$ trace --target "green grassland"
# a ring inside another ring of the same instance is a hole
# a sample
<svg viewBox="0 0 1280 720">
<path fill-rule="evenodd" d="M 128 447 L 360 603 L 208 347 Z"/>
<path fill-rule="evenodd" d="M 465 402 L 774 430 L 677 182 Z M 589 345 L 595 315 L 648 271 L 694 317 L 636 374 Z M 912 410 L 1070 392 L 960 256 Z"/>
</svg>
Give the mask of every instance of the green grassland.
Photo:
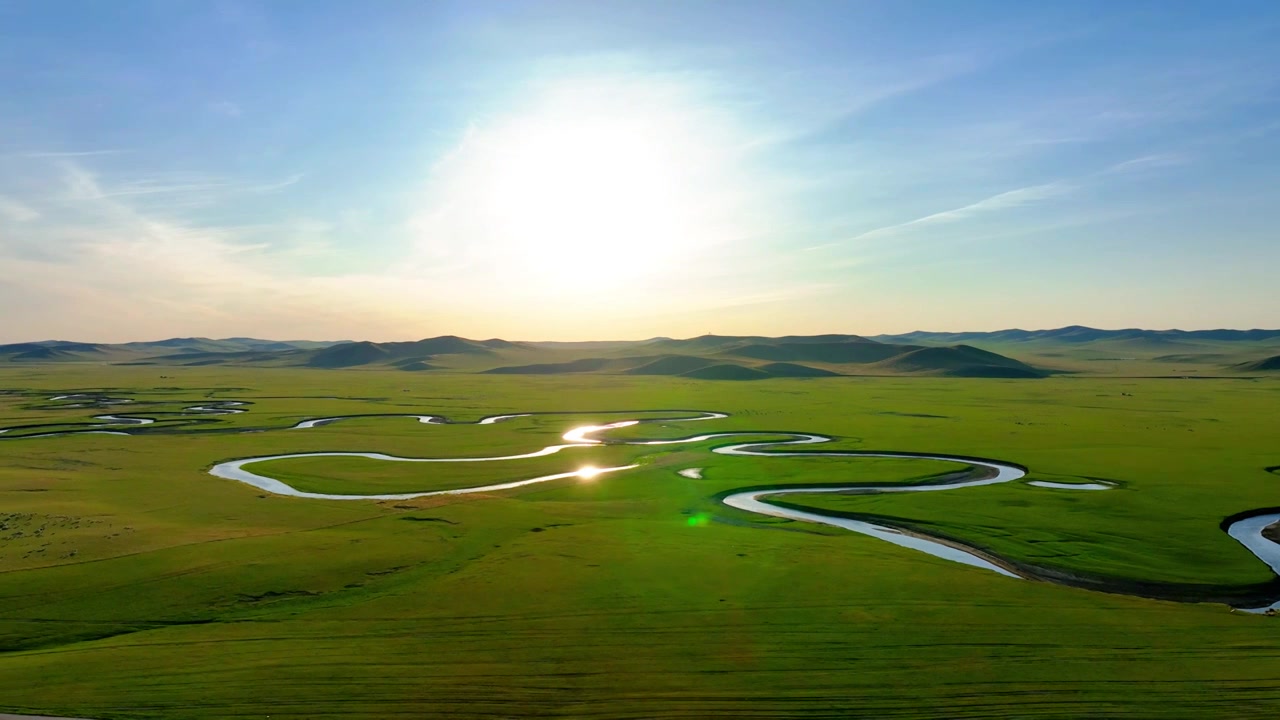
<svg viewBox="0 0 1280 720">
<path fill-rule="evenodd" d="M 1070 493 L 1012 483 L 914 496 L 806 496 L 804 504 L 887 517 L 979 545 L 1015 560 L 1108 577 L 1240 585 L 1270 578 L 1266 567 L 1218 529 L 1223 516 L 1280 503 L 1280 484 L 1265 468 L 1280 465 L 1280 383 L 1273 380 L 856 378 L 774 379 L 747 384 L 645 376 L 527 376 L 245 368 L 29 364 L 0 370 L 0 389 L 34 392 L 105 390 L 139 402 L 110 409 L 57 409 L 31 394 L 0 394 L 0 426 L 78 422 L 106 412 L 168 419 L 139 435 L 0 440 L 0 711 L 120 718 L 662 717 L 899 718 L 1254 717 L 1280 711 L 1280 641 L 1275 618 L 1228 612 L 1224 605 L 1162 602 L 1002 577 L 840 530 L 756 516 L 722 507 L 715 498 L 737 488 L 793 484 L 925 482 L 957 465 L 925 460 L 729 457 L 708 452 L 728 439 L 669 446 L 570 449 L 542 458 L 475 464 L 380 463 L 352 458 L 300 458 L 252 466 L 309 489 L 357 493 L 430 490 L 635 461 L 636 470 L 494 493 L 400 501 L 319 501 L 276 496 L 206 474 L 211 465 L 233 458 L 317 451 L 369 451 L 419 458 L 517 454 L 554 444 L 574 425 L 647 415 L 609 410 L 719 410 L 732 417 L 695 423 L 667 420 L 619 429 L 609 437 L 677 437 L 736 430 L 824 433 L 838 441 L 811 448 L 935 452 L 997 458 L 1028 466 L 1031 480 L 1110 479 L 1116 490 Z M 305 430 L 281 430 L 303 419 L 350 414 L 437 413 L 461 422 L 522 410 L 566 412 L 485 425 L 425 425 L 408 418 L 361 418 Z M 212 399 L 250 401 L 244 414 L 193 419 L 172 413 Z M 701 481 L 676 475 L 689 467 L 704 468 Z"/>
</svg>

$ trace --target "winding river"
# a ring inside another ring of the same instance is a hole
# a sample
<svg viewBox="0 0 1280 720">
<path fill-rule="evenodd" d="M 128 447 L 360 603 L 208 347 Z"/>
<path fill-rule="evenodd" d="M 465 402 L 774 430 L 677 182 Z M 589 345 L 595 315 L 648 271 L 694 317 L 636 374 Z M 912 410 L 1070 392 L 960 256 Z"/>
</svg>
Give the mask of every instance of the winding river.
<svg viewBox="0 0 1280 720">
<path fill-rule="evenodd" d="M 766 437 L 770 439 L 729 444 L 710 449 L 715 454 L 751 457 L 858 457 L 935 460 L 966 465 L 970 471 L 935 482 L 912 485 L 800 485 L 733 492 L 720 498 L 725 506 L 759 515 L 837 527 L 937 557 L 1018 579 L 1041 580 L 1091 589 L 1175 601 L 1219 601 L 1253 614 L 1280 611 L 1280 545 L 1264 537 L 1263 530 L 1280 521 L 1280 512 L 1258 511 L 1237 514 L 1223 529 L 1278 576 L 1269 584 L 1213 592 L 1176 584 L 1140 583 L 1070 576 L 1016 563 L 960 542 L 853 517 L 768 502 L 769 497 L 811 494 L 850 493 L 864 494 L 936 492 L 1012 482 L 1026 477 L 1026 468 L 1004 461 L 953 455 L 871 451 L 811 451 L 779 449 L 833 442 L 833 437 L 808 433 L 749 431 L 704 434 L 674 439 L 608 440 L 596 437 L 609 431 L 645 423 L 706 421 L 729 417 L 726 413 L 699 411 L 643 411 L 682 413 L 671 417 L 631 419 L 574 428 L 563 434 L 561 443 L 523 454 L 474 457 L 406 457 L 371 452 L 312 452 L 250 457 L 218 463 L 208 470 L 211 475 L 246 484 L 270 493 L 300 498 L 351 501 L 407 500 L 421 497 L 489 493 L 571 478 L 587 478 L 639 468 L 639 464 L 579 470 L 466 488 L 394 494 L 336 494 L 303 492 L 277 479 L 254 472 L 249 466 L 266 461 L 313 457 L 360 457 L 380 461 L 418 463 L 468 463 L 514 460 L 541 457 L 576 448 L 608 444 L 652 446 L 695 443 L 731 438 Z M 155 424 L 155 418 L 112 414 L 93 416 L 100 423 L 85 429 L 9 435 L 0 441 L 88 434 L 131 435 L 138 433 L 104 428 Z M 436 425 L 457 424 L 442 416 L 414 414 L 367 414 L 307 419 L 285 429 L 306 430 L 354 418 L 401 417 L 417 419 L 419 423 Z M 211 401 L 185 407 L 179 415 L 246 413 L 247 401 Z M 58 395 L 49 401 L 76 401 L 59 407 L 99 407 L 122 404 L 130 400 L 89 394 Z M 1075 483 L 1028 481 L 1030 486 L 1067 491 L 1112 489 L 1113 485 L 1105 482 Z M 484 417 L 472 424 L 487 425 L 514 418 L 567 413 L 520 413 Z M 701 467 L 677 471 L 682 477 L 701 479 Z M 15 430 L 31 431 L 45 426 L 27 425 L 0 429 L 0 435 Z"/>
</svg>

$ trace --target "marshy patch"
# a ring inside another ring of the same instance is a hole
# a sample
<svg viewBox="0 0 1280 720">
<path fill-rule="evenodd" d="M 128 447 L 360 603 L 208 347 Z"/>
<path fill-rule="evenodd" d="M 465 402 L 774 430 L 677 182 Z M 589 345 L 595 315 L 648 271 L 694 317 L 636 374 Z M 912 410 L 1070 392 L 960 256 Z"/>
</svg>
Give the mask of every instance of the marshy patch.
<svg viewBox="0 0 1280 720">
<path fill-rule="evenodd" d="M 299 597 L 306 597 L 317 596 L 323 593 L 313 591 L 303 590 L 290 590 L 276 591 L 272 590 L 259 594 L 241 594 L 237 596 L 240 602 L 252 604 L 260 603 Z"/>
</svg>

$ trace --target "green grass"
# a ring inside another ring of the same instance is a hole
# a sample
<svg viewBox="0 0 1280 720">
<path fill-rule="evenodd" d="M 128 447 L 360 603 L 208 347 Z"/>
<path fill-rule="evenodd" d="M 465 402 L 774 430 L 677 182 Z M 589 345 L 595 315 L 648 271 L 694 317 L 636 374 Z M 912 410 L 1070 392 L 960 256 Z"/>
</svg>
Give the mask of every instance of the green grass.
<svg viewBox="0 0 1280 720">
<path fill-rule="evenodd" d="M 521 377 L 270 369 L 26 366 L 0 372 L 0 389 L 110 388 L 169 409 L 207 397 L 250 400 L 252 411 L 169 434 L 0 441 L 0 710 L 105 718 L 712 717 L 1253 717 L 1280 711 L 1280 640 L 1273 618 L 1228 613 L 1222 605 L 1166 603 L 1005 578 L 839 530 L 747 515 L 718 505 L 714 497 L 737 487 L 836 482 L 919 482 L 955 466 L 931 461 L 727 457 L 707 451 L 730 440 L 636 449 L 575 449 L 536 460 L 454 466 L 297 459 L 270 469 L 345 492 L 527 477 L 644 455 L 638 471 L 492 494 L 384 502 L 311 501 L 274 496 L 205 473 L 211 464 L 237 457 L 329 450 L 360 450 L 412 456 L 524 453 L 551 444 L 576 423 L 618 419 L 600 410 L 680 408 L 727 411 L 723 421 L 648 423 L 618 431 L 616 437 L 675 437 L 729 430 L 813 431 L 838 437 L 838 442 L 806 449 L 898 450 L 976 455 L 1022 463 L 1042 479 L 1104 477 L 1122 483 L 1116 491 L 1068 493 L 1014 484 L 910 496 L 804 498 L 806 502 L 883 515 L 940 530 L 1027 561 L 1131 578 L 1232 584 L 1266 579 L 1266 568 L 1217 529 L 1223 515 L 1280 503 L 1280 484 L 1262 468 L 1280 464 L 1280 382 L 1054 378 L 1035 381 L 868 378 L 761 381 L 750 385 L 649 377 Z M 303 431 L 215 432 L 289 427 L 300 419 L 354 413 L 439 413 L 461 420 L 528 410 L 574 411 L 573 416 L 526 418 L 488 426 L 428 426 L 405 418 L 363 419 Z M 31 409 L 34 398 L 0 395 L 0 423 L 78 422 L 105 411 Z M 687 467 L 705 468 L 702 481 L 676 475 Z"/>
</svg>

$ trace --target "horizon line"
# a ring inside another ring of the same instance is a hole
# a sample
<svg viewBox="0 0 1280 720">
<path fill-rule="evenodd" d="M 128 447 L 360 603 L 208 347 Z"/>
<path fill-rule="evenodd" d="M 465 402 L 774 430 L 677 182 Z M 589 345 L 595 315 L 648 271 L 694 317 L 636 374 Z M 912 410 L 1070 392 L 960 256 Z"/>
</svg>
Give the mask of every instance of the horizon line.
<svg viewBox="0 0 1280 720">
<path fill-rule="evenodd" d="M 885 337 L 898 337 L 921 334 L 932 335 L 958 335 L 975 334 L 986 335 L 1010 332 L 1041 333 L 1069 330 L 1092 330 L 1106 332 L 1132 331 L 1162 333 L 1247 332 L 1274 332 L 1280 335 L 1280 328 L 1244 328 L 1212 327 L 1188 329 L 1182 328 L 1144 328 L 1135 326 L 1110 328 L 1082 325 L 1066 325 L 1060 327 L 1028 329 L 1013 327 L 990 330 L 918 330 L 870 334 L 840 332 L 770 335 L 722 335 L 711 333 L 681 338 L 661 335 L 632 339 L 556 340 L 510 340 L 496 336 L 483 339 L 477 339 L 455 334 L 447 334 L 414 338 L 379 340 L 361 339 L 322 340 L 302 339 L 285 340 L 240 335 L 218 338 L 202 336 L 174 336 L 151 340 L 98 341 L 53 339 L 25 340 L 0 343 L 0 347 L 25 344 L 64 343 L 103 345 L 148 344 L 177 340 L 210 341 L 218 342 L 244 340 L 289 343 L 301 342 L 337 344 L 366 342 L 375 343 L 416 342 L 441 338 L 454 338 L 479 342 L 498 340 L 533 344 L 634 343 L 661 340 L 691 340 L 709 337 L 752 337 L 769 338 L 837 336 L 870 338 Z"/>
</svg>

